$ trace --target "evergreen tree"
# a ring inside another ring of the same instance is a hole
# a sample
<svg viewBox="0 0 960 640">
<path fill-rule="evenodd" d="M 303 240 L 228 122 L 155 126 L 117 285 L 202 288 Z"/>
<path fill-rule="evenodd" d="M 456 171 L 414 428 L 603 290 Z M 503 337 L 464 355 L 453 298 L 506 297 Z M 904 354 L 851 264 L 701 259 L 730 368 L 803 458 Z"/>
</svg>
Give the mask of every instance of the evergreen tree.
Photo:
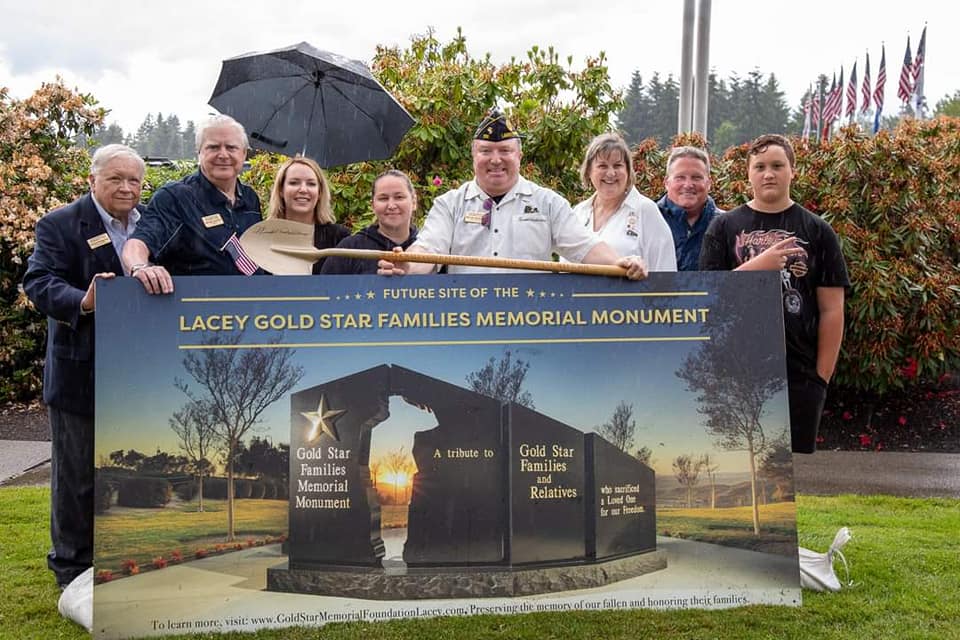
<svg viewBox="0 0 960 640">
<path fill-rule="evenodd" d="M 953 95 L 947 95 L 937 102 L 934 113 L 935 116 L 945 115 L 955 117 L 960 117 L 960 90 L 956 90 Z"/>
<path fill-rule="evenodd" d="M 651 104 L 645 93 L 640 72 L 635 70 L 625 97 L 625 108 L 616 115 L 617 125 L 627 143 L 632 146 L 640 142 L 644 138 L 642 134 L 645 120 L 649 118 Z"/>
<path fill-rule="evenodd" d="M 643 137 L 654 137 L 660 146 L 668 146 L 677 132 L 679 108 L 679 85 L 672 75 L 668 75 L 666 80 L 661 82 L 659 74 L 655 73 L 651 79 L 649 86 L 648 93 L 651 106 L 650 116 L 646 124 Z"/>
<path fill-rule="evenodd" d="M 155 123 L 152 114 L 148 114 L 137 130 L 133 137 L 133 143 L 132 145 L 141 156 L 149 155 L 148 148 L 150 138 L 155 127 Z"/>
<path fill-rule="evenodd" d="M 181 159 L 189 159 L 195 157 L 197 149 L 195 140 L 196 132 L 195 124 L 192 120 L 188 120 L 181 135 L 181 149 L 182 155 L 178 157 Z"/>
</svg>

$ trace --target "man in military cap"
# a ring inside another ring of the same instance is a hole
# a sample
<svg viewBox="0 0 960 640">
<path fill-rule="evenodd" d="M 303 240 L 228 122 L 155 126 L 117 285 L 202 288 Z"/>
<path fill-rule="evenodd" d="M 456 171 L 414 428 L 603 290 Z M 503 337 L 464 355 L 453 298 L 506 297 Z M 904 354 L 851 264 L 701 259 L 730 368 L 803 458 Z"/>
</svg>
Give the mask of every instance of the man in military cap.
<svg viewBox="0 0 960 640">
<path fill-rule="evenodd" d="M 474 179 L 446 193 L 435 200 L 417 240 L 407 251 L 411 252 L 539 260 L 550 260 L 554 251 L 573 263 L 616 264 L 627 269 L 627 277 L 637 280 L 646 276 L 646 268 L 640 257 L 623 258 L 577 221 L 567 200 L 551 190 L 524 179 L 519 172 L 522 155 L 521 136 L 496 106 L 486 116 L 476 130 L 472 144 Z M 430 264 L 380 261 L 378 274 L 432 273 L 436 267 Z M 479 273 L 505 270 L 479 267 L 449 266 L 449 273 Z"/>
</svg>

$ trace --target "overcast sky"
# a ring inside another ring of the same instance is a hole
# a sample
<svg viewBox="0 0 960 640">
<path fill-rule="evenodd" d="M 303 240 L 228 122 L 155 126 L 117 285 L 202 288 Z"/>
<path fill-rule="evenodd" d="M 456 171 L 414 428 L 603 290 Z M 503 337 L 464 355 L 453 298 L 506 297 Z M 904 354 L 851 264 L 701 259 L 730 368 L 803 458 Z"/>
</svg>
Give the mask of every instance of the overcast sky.
<svg viewBox="0 0 960 640">
<path fill-rule="evenodd" d="M 625 88 L 636 69 L 647 79 L 654 71 L 679 76 L 683 1 L 650 2 L 611 0 L 601 3 L 579 0 L 535 0 L 507 3 L 469 3 L 408 0 L 401 2 L 273 2 L 241 0 L 225 3 L 168 0 L 157 3 L 48 0 L 5 0 L 0 23 L 0 86 L 8 86 L 14 96 L 24 97 L 59 73 L 69 85 L 94 94 L 126 131 L 134 130 L 148 112 L 176 113 L 182 120 L 203 118 L 223 59 L 251 51 L 275 49 L 304 40 L 318 47 L 369 63 L 378 44 L 406 46 L 410 36 L 432 26 L 443 43 L 462 25 L 470 53 L 478 58 L 489 51 L 497 62 L 524 55 L 531 45 L 553 45 L 563 58 L 571 54 L 578 69 L 586 57 L 605 50 L 614 84 Z M 734 71 L 743 76 L 753 68 L 775 73 L 792 109 L 796 107 L 804 90 L 821 72 L 828 75 L 858 60 L 858 76 L 862 80 L 864 52 L 869 51 L 873 79 L 879 65 L 881 42 L 887 45 L 887 76 L 885 112 L 895 111 L 897 82 L 908 33 L 914 52 L 925 22 L 929 22 L 925 92 L 930 106 L 960 88 L 960 41 L 954 33 L 960 11 L 952 2 L 917 0 L 910 2 L 749 2 L 718 0 L 712 2 L 710 66 L 724 78 Z"/>
</svg>

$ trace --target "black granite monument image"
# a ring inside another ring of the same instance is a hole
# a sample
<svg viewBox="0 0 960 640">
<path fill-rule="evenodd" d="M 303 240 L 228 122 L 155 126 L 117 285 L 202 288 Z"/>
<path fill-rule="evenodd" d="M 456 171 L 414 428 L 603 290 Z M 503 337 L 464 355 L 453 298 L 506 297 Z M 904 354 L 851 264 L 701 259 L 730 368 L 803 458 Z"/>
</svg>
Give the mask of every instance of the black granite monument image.
<svg viewBox="0 0 960 640">
<path fill-rule="evenodd" d="M 292 394 L 291 399 L 290 497 L 288 566 L 268 569 L 267 584 L 269 590 L 336 595 L 371 599 L 512 596 L 592 587 L 665 568 L 666 555 L 655 547 L 655 473 L 648 467 L 593 433 L 586 433 L 526 407 L 500 401 L 396 365 L 382 365 Z M 413 456 L 416 463 L 403 556 L 404 567 L 384 567 L 379 500 L 369 478 L 371 431 L 388 418 L 391 395 L 433 412 L 438 425 L 414 434 Z"/>
</svg>

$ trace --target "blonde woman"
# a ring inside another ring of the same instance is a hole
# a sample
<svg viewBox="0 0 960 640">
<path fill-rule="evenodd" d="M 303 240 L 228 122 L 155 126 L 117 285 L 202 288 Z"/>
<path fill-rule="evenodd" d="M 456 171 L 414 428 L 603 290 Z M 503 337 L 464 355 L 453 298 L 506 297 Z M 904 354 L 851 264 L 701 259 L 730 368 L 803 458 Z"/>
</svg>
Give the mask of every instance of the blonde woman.
<svg viewBox="0 0 960 640">
<path fill-rule="evenodd" d="M 279 169 L 272 188 L 269 205 L 268 218 L 277 218 L 314 225 L 314 246 L 319 249 L 333 248 L 342 240 L 350 235 L 350 231 L 345 227 L 335 222 L 330 202 L 330 189 L 324 173 L 316 162 L 309 158 L 298 156 L 286 161 Z M 313 267 L 313 274 L 319 274 L 324 260 L 319 260 Z"/>
</svg>

